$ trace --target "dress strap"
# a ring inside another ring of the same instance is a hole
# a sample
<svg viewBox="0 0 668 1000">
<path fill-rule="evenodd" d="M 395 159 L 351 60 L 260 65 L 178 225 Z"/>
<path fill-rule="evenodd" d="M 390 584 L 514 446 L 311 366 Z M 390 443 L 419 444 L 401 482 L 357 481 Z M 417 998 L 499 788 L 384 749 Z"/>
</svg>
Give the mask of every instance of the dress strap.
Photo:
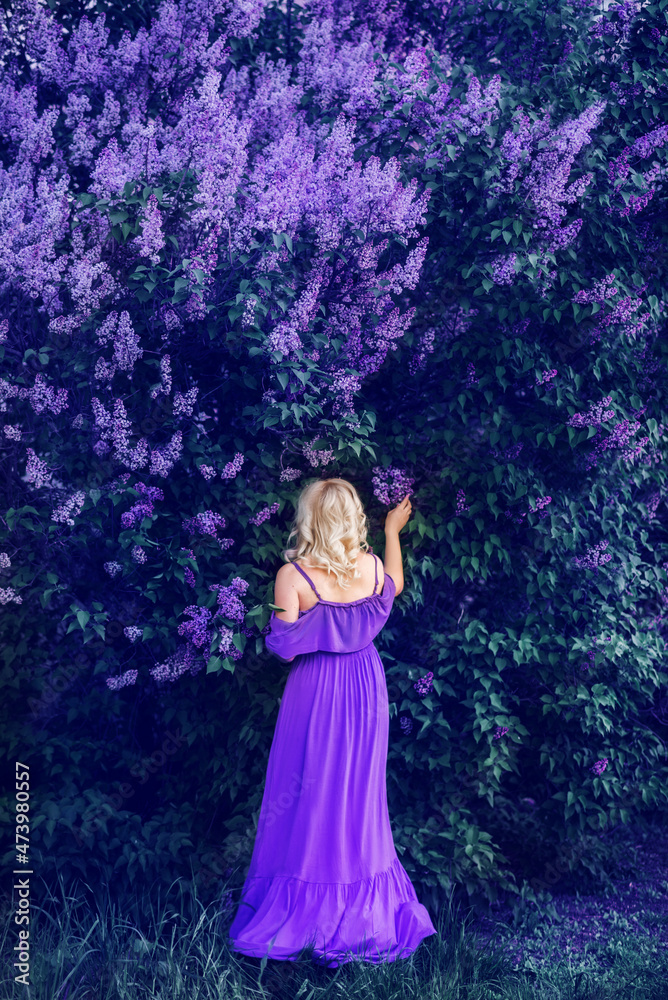
<svg viewBox="0 0 668 1000">
<path fill-rule="evenodd" d="M 301 574 L 308 582 L 316 594 L 319 600 L 322 600 L 314 585 L 312 581 L 303 569 L 299 566 L 296 561 L 292 563 Z"/>
<path fill-rule="evenodd" d="M 378 565 L 378 561 L 377 563 L 378 558 L 375 554 L 371 553 L 374 555 L 375 578 L 375 582 L 373 592 L 371 592 L 375 594 L 377 585 L 378 583 L 378 575 L 377 571 Z"/>
</svg>

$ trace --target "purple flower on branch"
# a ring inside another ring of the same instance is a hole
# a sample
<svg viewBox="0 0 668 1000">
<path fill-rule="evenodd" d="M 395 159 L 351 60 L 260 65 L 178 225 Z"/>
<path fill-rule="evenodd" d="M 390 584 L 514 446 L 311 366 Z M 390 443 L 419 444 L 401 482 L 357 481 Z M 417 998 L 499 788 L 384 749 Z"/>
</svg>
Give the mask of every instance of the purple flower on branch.
<svg viewBox="0 0 668 1000">
<path fill-rule="evenodd" d="M 258 526 L 265 522 L 272 514 L 277 512 L 280 505 L 278 501 L 276 501 L 270 506 L 263 507 L 258 513 L 248 518 L 248 523 Z"/>
<path fill-rule="evenodd" d="M 107 687 L 111 690 L 119 690 L 126 686 L 135 685 L 138 675 L 137 669 L 131 669 L 118 676 L 114 677 L 108 677 L 106 680 Z"/>
<path fill-rule="evenodd" d="M 379 466 L 374 466 L 372 481 L 374 494 L 381 503 L 387 505 L 395 505 L 401 502 L 406 495 L 413 493 L 414 478 L 398 467 L 389 466 L 385 469 Z"/>
<path fill-rule="evenodd" d="M 207 627 L 211 614 L 210 609 L 191 605 L 184 609 L 183 614 L 190 616 L 191 621 L 181 623 L 178 627 L 178 634 L 187 636 L 192 643 L 198 648 L 210 643 L 212 637 L 211 632 Z"/>
</svg>

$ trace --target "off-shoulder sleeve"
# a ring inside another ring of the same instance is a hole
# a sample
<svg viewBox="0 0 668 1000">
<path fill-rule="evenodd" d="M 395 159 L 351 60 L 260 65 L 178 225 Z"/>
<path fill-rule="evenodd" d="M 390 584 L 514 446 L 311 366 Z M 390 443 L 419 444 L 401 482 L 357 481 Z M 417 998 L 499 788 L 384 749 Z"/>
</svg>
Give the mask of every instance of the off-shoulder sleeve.
<svg viewBox="0 0 668 1000">
<path fill-rule="evenodd" d="M 276 613 L 272 611 L 270 619 L 271 630 L 265 637 L 266 648 L 284 662 L 291 660 L 293 656 L 317 651 L 319 647 L 318 642 L 318 629 L 313 627 L 316 623 L 311 613 L 305 615 L 293 622 L 288 622 L 277 617 Z"/>
</svg>

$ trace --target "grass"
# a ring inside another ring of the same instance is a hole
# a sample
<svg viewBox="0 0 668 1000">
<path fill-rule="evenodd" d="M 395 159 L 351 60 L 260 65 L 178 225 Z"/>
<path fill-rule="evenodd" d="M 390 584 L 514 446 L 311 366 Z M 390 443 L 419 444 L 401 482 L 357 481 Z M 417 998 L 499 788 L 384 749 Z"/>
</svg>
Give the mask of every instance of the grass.
<svg viewBox="0 0 668 1000">
<path fill-rule="evenodd" d="M 481 936 L 468 913 L 462 914 L 450 898 L 437 920 L 438 934 L 424 940 L 411 958 L 377 966 L 361 962 L 328 969 L 313 963 L 306 950 L 297 962 L 253 959 L 228 951 L 226 934 L 234 912 L 203 905 L 196 895 L 188 897 L 175 882 L 165 900 L 160 889 L 134 894 L 129 886 L 124 900 L 116 901 L 98 885 L 94 889 L 84 883 L 69 891 L 60 881 L 57 894 L 44 889 L 39 905 L 33 897 L 31 932 L 30 989 L 15 983 L 12 950 L 17 940 L 13 911 L 4 913 L 2 937 L 3 972 L 0 1000 L 126 1000 L 336 1000 L 412 1000 L 627 1000 L 664 1000 L 668 994 L 668 955 L 651 935 L 638 934 L 632 924 L 620 920 L 617 935 L 607 934 L 608 969 L 586 959 L 571 957 L 564 949 L 564 922 L 541 921 L 534 912 L 520 931 L 525 941 L 537 935 L 540 963 L 530 959 L 516 969 L 517 958 L 494 932 Z"/>
</svg>

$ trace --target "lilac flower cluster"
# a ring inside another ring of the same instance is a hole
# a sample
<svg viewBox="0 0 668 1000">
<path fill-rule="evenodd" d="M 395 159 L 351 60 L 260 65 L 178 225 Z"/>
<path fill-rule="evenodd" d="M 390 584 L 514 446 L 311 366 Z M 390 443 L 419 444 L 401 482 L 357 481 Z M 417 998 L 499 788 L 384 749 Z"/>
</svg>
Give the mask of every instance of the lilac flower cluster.
<svg viewBox="0 0 668 1000">
<path fill-rule="evenodd" d="M 28 399 L 34 411 L 38 414 L 47 409 L 57 415 L 69 406 L 67 400 L 68 390 L 63 388 L 56 390 L 47 384 L 44 377 L 41 373 L 36 373 L 34 384 L 31 388 L 23 387 L 18 388 L 16 395 L 20 398 Z"/>
<path fill-rule="evenodd" d="M 151 451 L 150 462 L 150 474 L 155 475 L 160 475 L 163 479 L 168 476 L 177 460 L 180 458 L 182 451 L 182 431 L 177 429 L 172 436 L 169 443 L 163 449 L 155 449 Z"/>
<path fill-rule="evenodd" d="M 243 453 L 237 452 L 231 462 L 228 462 L 220 473 L 221 479 L 234 479 L 241 469 L 242 466 L 245 459 Z"/>
<path fill-rule="evenodd" d="M 414 478 L 400 468 L 391 466 L 384 468 L 375 465 L 372 470 L 373 474 L 372 481 L 374 495 L 384 505 L 397 505 L 403 500 L 405 496 L 413 493 Z"/>
<path fill-rule="evenodd" d="M 497 726 L 493 735 L 493 739 L 499 739 L 505 735 L 509 731 L 509 727 L 503 727 Z"/>
<path fill-rule="evenodd" d="M 426 675 L 418 679 L 418 681 L 413 684 L 414 689 L 416 689 L 421 696 L 423 696 L 431 692 L 433 688 L 433 672 L 429 671 Z"/>
<path fill-rule="evenodd" d="M 44 461 L 39 458 L 31 447 L 26 448 L 27 456 L 27 460 L 25 476 L 25 482 L 32 483 L 37 490 L 50 482 L 51 473 Z"/>
<path fill-rule="evenodd" d="M 557 369 L 552 369 L 548 370 L 544 370 L 540 379 L 536 379 L 534 385 L 542 385 L 548 383 L 547 390 L 553 388 L 554 384 L 551 380 L 555 378 L 558 374 Z"/>
<path fill-rule="evenodd" d="M 218 627 L 219 636 L 218 651 L 231 659 L 236 661 L 242 658 L 243 654 L 237 647 L 234 641 L 234 633 L 229 627 L 222 625 Z M 269 625 L 266 630 L 269 631 L 270 627 Z"/>
<path fill-rule="evenodd" d="M 174 398 L 174 416 L 180 416 L 191 417 L 199 390 L 198 386 L 194 386 L 185 394 L 176 392 Z"/>
<path fill-rule="evenodd" d="M 605 421 L 614 419 L 616 412 L 612 409 L 606 409 L 613 397 L 609 395 L 602 399 L 598 404 L 592 404 L 587 412 L 580 414 L 574 414 L 566 421 L 566 425 L 574 427 L 598 426 Z"/>
<path fill-rule="evenodd" d="M 400 725 L 403 733 L 407 735 L 411 733 L 413 726 L 413 722 L 409 717 L 405 716 L 400 716 Z"/>
<path fill-rule="evenodd" d="M 475 376 L 476 371 L 475 366 L 473 362 L 469 362 L 467 365 L 467 376 L 463 386 L 466 388 L 470 388 L 475 385 L 479 384 L 479 378 Z"/>
<path fill-rule="evenodd" d="M 335 397 L 334 408 L 334 414 L 346 414 L 352 412 L 354 408 L 353 399 L 353 395 L 359 391 L 362 384 L 362 380 L 360 376 L 342 371 L 334 371 L 332 379 L 332 392 Z"/>
<path fill-rule="evenodd" d="M 132 528 L 145 517 L 152 517 L 155 502 L 164 499 L 164 494 L 161 488 L 147 486 L 142 483 L 137 483 L 134 488 L 143 495 L 143 498 L 136 502 L 131 509 L 121 515 L 121 524 L 124 529 Z"/>
<path fill-rule="evenodd" d="M 122 570 L 121 564 L 116 561 L 108 561 L 103 564 L 105 570 L 112 578 L 118 575 Z"/>
<path fill-rule="evenodd" d="M 164 354 L 160 360 L 160 370 L 161 380 L 160 384 L 152 388 L 150 395 L 153 400 L 160 394 L 170 395 L 172 386 L 171 363 L 171 358 L 169 354 Z"/>
<path fill-rule="evenodd" d="M 244 605 L 239 599 L 239 595 L 245 594 L 249 586 L 248 581 L 236 576 L 229 585 L 210 585 L 208 589 L 212 591 L 217 591 L 217 614 L 239 623 L 243 622 L 246 612 Z"/>
<path fill-rule="evenodd" d="M 225 518 L 221 515 L 210 510 L 207 510 L 181 522 L 183 529 L 191 534 L 209 535 L 217 538 L 218 531 L 224 529 L 227 523 Z"/>
<path fill-rule="evenodd" d="M 604 758 L 597 761 L 590 767 L 590 771 L 592 771 L 597 776 L 603 773 L 606 769 L 608 765 L 608 758 Z"/>
<path fill-rule="evenodd" d="M 169 656 L 165 662 L 150 670 L 150 674 L 157 683 L 172 682 L 176 681 L 179 677 L 188 672 L 194 676 L 202 670 L 204 665 L 204 659 L 198 655 L 195 647 L 191 642 L 184 643 L 173 653 Z"/>
<path fill-rule="evenodd" d="M 634 296 L 624 296 L 619 299 L 609 313 L 603 314 L 597 326 L 593 328 L 590 339 L 592 343 L 598 341 L 609 326 L 616 324 L 621 325 L 626 336 L 630 340 L 637 338 L 645 329 L 648 319 L 648 314 L 643 309 L 640 295 Z"/>
<path fill-rule="evenodd" d="M 8 554 L 4 552 L 0 552 L 0 569 L 3 570 L 11 568 L 11 560 Z"/>
<path fill-rule="evenodd" d="M 627 462 L 633 462 L 641 455 L 642 451 L 650 442 L 650 438 L 646 435 L 638 440 L 633 448 L 631 441 L 634 434 L 639 430 L 641 425 L 638 421 L 622 420 L 615 425 L 607 439 L 601 440 L 587 457 L 587 466 L 590 468 L 597 463 L 598 458 L 605 450 L 620 449 L 622 458 Z"/>
<path fill-rule="evenodd" d="M 278 511 L 280 505 L 278 501 L 275 501 L 271 506 L 267 506 L 263 508 L 256 514 L 248 518 L 248 523 L 253 525 L 258 526 L 265 522 L 270 516 Z"/>
<path fill-rule="evenodd" d="M 7 412 L 7 399 L 17 397 L 19 392 L 19 386 L 8 382 L 4 379 L 0 379 L 0 412 Z"/>
<path fill-rule="evenodd" d="M 161 261 L 160 252 L 164 249 L 165 239 L 162 229 L 162 220 L 157 197 L 152 193 L 148 198 L 146 206 L 142 211 L 141 220 L 142 229 L 141 233 L 134 241 L 140 255 L 150 258 L 152 264 L 156 265 Z"/>
<path fill-rule="evenodd" d="M 211 630 L 207 627 L 211 614 L 210 609 L 200 607 L 196 605 L 190 605 L 184 609 L 183 613 L 191 617 L 190 621 L 181 623 L 178 627 L 178 634 L 187 636 L 194 646 L 199 647 L 210 645 L 212 635 Z"/>
<path fill-rule="evenodd" d="M 133 643 L 134 643 L 143 636 L 143 631 L 141 628 L 134 626 L 129 626 L 124 628 L 124 635 Z"/>
<path fill-rule="evenodd" d="M 459 489 L 456 495 L 457 499 L 457 503 L 455 511 L 456 516 L 458 514 L 464 513 L 470 510 L 470 505 L 466 505 L 465 500 L 465 493 L 463 489 Z"/>
<path fill-rule="evenodd" d="M 23 603 L 22 597 L 17 593 L 13 587 L 6 588 L 0 588 L 0 605 L 4 605 L 11 602 L 19 604 Z"/>
<path fill-rule="evenodd" d="M 509 285 L 513 284 L 516 275 L 515 264 L 517 257 L 517 253 L 511 253 L 506 255 L 502 255 L 496 258 L 492 263 L 492 278 L 496 284 L 503 285 Z"/>
<path fill-rule="evenodd" d="M 409 359 L 409 372 L 412 377 L 419 371 L 423 370 L 426 366 L 428 355 L 433 353 L 434 349 L 435 335 L 434 329 L 429 329 L 423 334 L 419 340 L 417 348 Z"/>
<path fill-rule="evenodd" d="M 111 482 L 108 487 L 108 492 L 113 495 L 115 495 L 126 492 L 127 483 L 131 475 L 131 472 L 125 472 Z"/>
<path fill-rule="evenodd" d="M 194 573 L 190 567 L 186 567 L 184 571 L 184 577 L 185 581 L 191 589 L 196 589 L 196 579 Z"/>
<path fill-rule="evenodd" d="M 650 521 L 656 517 L 656 511 L 663 498 L 661 492 L 657 491 L 650 496 L 646 501 L 647 513 L 645 520 Z"/>
<path fill-rule="evenodd" d="M 109 689 L 115 691 L 127 686 L 134 685 L 136 682 L 138 675 L 138 669 L 129 669 L 119 676 L 113 677 L 108 677 L 106 680 L 106 684 Z"/>
<path fill-rule="evenodd" d="M 581 671 L 587 672 L 594 664 L 596 654 L 594 650 L 588 650 L 585 654 L 589 662 L 583 662 L 580 667 Z"/>
<path fill-rule="evenodd" d="M 122 398 L 114 399 L 114 412 L 112 417 L 107 411 L 105 407 L 97 397 L 92 397 L 91 404 L 95 419 L 95 426 L 100 430 L 100 437 L 94 446 L 95 453 L 102 458 L 112 446 L 116 449 L 116 458 L 124 464 L 129 466 L 133 471 L 137 471 L 145 466 L 149 457 L 148 442 L 142 437 L 134 449 L 130 449 L 129 442 L 131 427 Z"/>
<path fill-rule="evenodd" d="M 620 45 L 626 43 L 632 27 L 632 22 L 642 7 L 641 0 L 619 0 L 614 6 L 610 6 L 601 17 L 597 19 L 590 30 L 593 37 L 601 37 L 605 34 L 614 36 Z"/>
<path fill-rule="evenodd" d="M 604 553 L 603 549 L 607 548 L 608 540 L 604 540 L 593 547 L 588 548 L 584 557 L 574 557 L 574 565 L 578 568 L 590 568 L 597 569 L 597 567 L 610 561 L 612 557 L 610 553 Z"/>
<path fill-rule="evenodd" d="M 52 520 L 58 522 L 65 523 L 71 526 L 75 526 L 75 518 L 81 513 L 86 497 L 85 491 L 77 491 L 52 512 Z"/>
<path fill-rule="evenodd" d="M 580 219 L 574 220 L 565 226 L 561 226 L 567 206 L 582 197 L 594 175 L 589 172 L 569 184 L 570 173 L 575 159 L 582 148 L 591 141 L 590 134 L 597 125 L 604 111 L 605 101 L 597 101 L 575 118 L 564 121 L 560 126 L 550 130 L 550 112 L 546 113 L 542 120 L 532 123 L 521 105 L 516 108 L 510 129 L 505 132 L 500 143 L 500 153 L 510 163 L 503 177 L 493 184 L 490 193 L 494 198 L 513 190 L 521 169 L 524 175 L 521 179 L 536 216 L 534 221 L 535 237 L 544 245 L 537 248 L 551 253 L 569 246 L 575 240 L 582 224 Z M 503 283 L 510 283 L 513 277 L 508 260 L 504 269 L 502 260 L 497 264 Z"/>
<path fill-rule="evenodd" d="M 216 477 L 216 469 L 211 466 L 203 464 L 199 466 L 199 470 L 203 477 L 208 481 Z"/>
<path fill-rule="evenodd" d="M 290 467 L 286 467 L 280 472 L 279 482 L 293 481 L 299 478 L 302 474 L 300 470 Z"/>
<path fill-rule="evenodd" d="M 145 550 L 139 545 L 134 545 L 131 550 L 131 556 L 134 561 L 139 564 L 144 564 L 147 560 L 147 556 Z"/>
<path fill-rule="evenodd" d="M 552 500 L 552 496 L 548 496 L 544 497 L 541 497 L 536 500 L 536 507 L 534 508 L 529 507 L 529 511 L 532 513 L 535 513 L 548 505 Z M 541 517 L 547 516 L 547 512 L 544 512 Z"/>
<path fill-rule="evenodd" d="M 585 304 L 597 302 L 602 306 L 606 299 L 615 296 L 618 291 L 615 275 L 612 272 L 595 282 L 591 289 L 580 289 L 573 297 L 572 301 L 581 304 Z"/>
<path fill-rule="evenodd" d="M 317 450 L 313 447 L 313 442 L 310 444 L 304 444 L 302 447 L 302 453 L 308 460 L 311 466 L 315 467 L 319 465 L 325 465 L 332 461 L 334 455 L 333 448 Z"/>
<path fill-rule="evenodd" d="M 12 440 L 20 441 L 22 437 L 22 432 L 18 425 L 13 425 L 5 424 L 3 428 L 4 433 L 6 437 Z"/>
</svg>

